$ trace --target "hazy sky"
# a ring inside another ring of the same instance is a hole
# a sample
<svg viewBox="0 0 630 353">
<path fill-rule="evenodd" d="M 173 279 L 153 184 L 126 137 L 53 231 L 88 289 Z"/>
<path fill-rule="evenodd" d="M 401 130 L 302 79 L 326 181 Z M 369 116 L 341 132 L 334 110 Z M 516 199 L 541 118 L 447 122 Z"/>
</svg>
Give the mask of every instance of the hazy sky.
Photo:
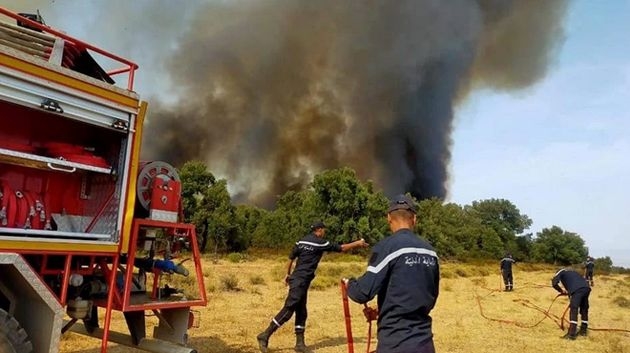
<svg viewBox="0 0 630 353">
<path fill-rule="evenodd" d="M 532 88 L 514 95 L 490 92 L 477 92 L 458 110 L 452 165 L 451 201 L 467 204 L 474 200 L 496 197 L 510 200 L 534 221 L 532 233 L 553 225 L 581 235 L 594 257 L 610 256 L 616 265 L 630 266 L 630 216 L 628 206 L 630 202 L 630 50 L 627 39 L 630 28 L 630 1 L 582 1 L 572 1 L 567 22 L 567 36 L 555 66 L 545 80 Z"/>
<path fill-rule="evenodd" d="M 630 196 L 630 54 L 627 37 L 630 32 L 630 0 L 599 1 L 572 0 L 566 24 L 566 39 L 548 76 L 536 85 L 524 91 L 509 94 L 486 91 L 473 93 L 457 110 L 449 196 L 449 201 L 466 204 L 479 199 L 506 198 L 535 221 L 529 232 L 535 233 L 546 227 L 557 225 L 566 230 L 580 234 L 595 257 L 610 256 L 615 265 L 630 266 L 630 242 L 626 234 L 630 229 L 630 216 L 628 207 Z M 44 6 L 46 22 L 80 38 L 130 58 L 141 65 L 136 88 L 143 96 L 159 93 L 168 78 L 157 70 L 147 71 L 170 49 L 166 44 L 159 53 L 144 50 L 141 38 L 135 38 L 132 29 L 119 27 L 126 21 L 140 21 L 137 14 L 130 14 L 99 34 L 92 31 L 102 22 L 107 23 L 107 13 L 90 13 L 91 5 L 104 3 L 97 1 L 80 2 L 65 0 L 49 1 L 19 0 L 4 4 L 12 9 L 23 11 Z M 172 15 L 180 18 L 188 13 L 184 7 L 174 7 Z M 168 19 L 156 18 L 149 26 L 169 25 Z M 174 38 L 164 38 L 165 43 L 171 42 Z M 150 19 L 153 14 L 143 14 Z"/>
</svg>

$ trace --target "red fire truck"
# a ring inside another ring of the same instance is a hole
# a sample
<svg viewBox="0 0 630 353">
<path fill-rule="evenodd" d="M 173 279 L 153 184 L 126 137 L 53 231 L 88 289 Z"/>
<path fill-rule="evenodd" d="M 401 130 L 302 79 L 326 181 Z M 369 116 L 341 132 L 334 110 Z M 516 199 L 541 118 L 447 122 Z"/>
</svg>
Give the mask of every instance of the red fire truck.
<svg viewBox="0 0 630 353">
<path fill-rule="evenodd" d="M 188 330 L 197 323 L 192 307 L 205 305 L 207 301 L 194 225 L 181 223 L 180 181 L 176 169 L 164 162 L 140 162 L 139 155 L 147 105 L 133 90 L 136 64 L 44 25 L 38 15 L 16 14 L 0 6 L 0 353 L 58 353 L 61 336 L 68 330 L 99 339 L 104 353 L 112 342 L 151 352 L 191 353 L 196 351 L 187 346 Z M 121 315 L 117 328 L 112 330 L 113 315 Z M 95 60 L 104 61 L 114 69 L 107 71 Z M 115 84 L 114 77 L 124 83 Z"/>
</svg>

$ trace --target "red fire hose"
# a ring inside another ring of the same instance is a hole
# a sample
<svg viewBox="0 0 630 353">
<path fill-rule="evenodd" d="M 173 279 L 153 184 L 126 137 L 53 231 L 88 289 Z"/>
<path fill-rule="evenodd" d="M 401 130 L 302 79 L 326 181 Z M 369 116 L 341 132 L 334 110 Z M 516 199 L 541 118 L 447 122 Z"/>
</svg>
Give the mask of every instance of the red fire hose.
<svg viewBox="0 0 630 353">
<path fill-rule="evenodd" d="M 29 217 L 29 207 L 28 202 L 26 198 L 22 192 L 18 190 L 15 191 L 16 203 L 16 212 L 15 210 L 16 217 L 14 226 L 19 228 L 23 228 L 27 226 L 27 222 Z"/>
<path fill-rule="evenodd" d="M 354 353 L 353 340 L 351 320 L 348 297 L 347 294 L 347 290 L 346 283 L 342 280 L 340 283 L 342 297 L 344 313 L 348 346 L 348 353 Z"/>
<path fill-rule="evenodd" d="M 342 298 L 343 305 L 347 339 L 348 345 L 348 353 L 354 353 L 354 344 L 352 332 L 351 315 L 349 307 L 349 301 L 347 293 L 347 288 L 346 283 L 342 280 L 340 283 Z M 366 353 L 374 353 L 370 349 L 372 334 L 372 321 L 376 319 L 372 317 L 367 317 L 368 327 L 367 344 Z M 364 304 L 364 311 L 369 309 L 367 305 L 368 304 Z"/>
<path fill-rule="evenodd" d="M 6 181 L 0 181 L 0 227 L 34 229 L 42 229 L 51 230 L 51 217 L 49 209 L 49 197 L 33 191 L 18 191 L 11 188 Z"/>
<path fill-rule="evenodd" d="M 538 326 L 541 322 L 547 318 L 554 322 L 561 330 L 565 330 L 565 324 L 568 323 L 566 316 L 569 311 L 570 306 L 566 306 L 561 316 L 555 315 L 550 312 L 553 305 L 556 300 L 564 294 L 558 294 L 552 301 L 548 308 L 541 307 L 524 298 L 517 299 L 513 299 L 513 302 L 520 304 L 527 308 L 533 309 L 543 314 L 543 317 L 538 321 L 532 324 L 528 324 L 520 322 L 498 318 L 494 318 L 487 316 L 483 310 L 482 304 L 481 302 L 483 297 L 475 293 L 475 298 L 477 302 L 481 316 L 488 320 L 507 324 L 511 324 L 523 328 L 532 328 Z M 590 324 L 587 330 L 592 331 L 617 332 L 626 333 L 630 333 L 630 330 L 615 328 L 593 328 Z M 489 288 L 480 287 L 490 291 L 491 294 L 497 291 Z M 550 287 L 545 285 L 530 285 L 537 287 Z"/>
</svg>

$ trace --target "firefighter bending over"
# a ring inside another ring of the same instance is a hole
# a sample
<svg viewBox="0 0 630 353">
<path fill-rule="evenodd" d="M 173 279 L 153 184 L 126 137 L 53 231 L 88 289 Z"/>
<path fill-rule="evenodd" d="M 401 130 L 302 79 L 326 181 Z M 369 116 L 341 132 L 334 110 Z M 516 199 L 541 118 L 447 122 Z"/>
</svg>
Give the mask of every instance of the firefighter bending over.
<svg viewBox="0 0 630 353">
<path fill-rule="evenodd" d="M 563 338 L 575 340 L 578 334 L 577 329 L 577 320 L 578 308 L 581 319 L 581 323 L 579 335 L 587 336 L 588 322 L 589 296 L 591 289 L 585 279 L 577 272 L 573 270 L 563 268 L 556 273 L 552 279 L 551 284 L 557 291 L 564 295 L 569 295 L 570 300 L 569 327 L 567 334 Z M 564 290 L 558 284 L 562 283 Z"/>
</svg>

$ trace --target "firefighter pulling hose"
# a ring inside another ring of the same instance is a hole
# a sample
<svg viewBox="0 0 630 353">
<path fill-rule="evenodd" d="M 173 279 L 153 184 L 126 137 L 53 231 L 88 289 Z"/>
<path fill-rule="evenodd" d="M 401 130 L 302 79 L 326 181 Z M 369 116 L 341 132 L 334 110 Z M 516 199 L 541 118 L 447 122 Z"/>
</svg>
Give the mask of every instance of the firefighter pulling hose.
<svg viewBox="0 0 630 353">
<path fill-rule="evenodd" d="M 525 329 L 533 328 L 539 325 L 546 319 L 550 319 L 560 329 L 564 331 L 566 328 L 566 324 L 569 324 L 569 332 L 562 338 L 573 339 L 578 335 L 586 336 L 588 331 L 615 332 L 626 333 L 630 333 L 630 330 L 613 328 L 594 328 L 586 322 L 581 328 L 580 332 L 576 332 L 576 322 L 571 328 L 571 322 L 566 318 L 567 314 L 571 308 L 571 303 L 567 304 L 561 315 L 552 313 L 552 309 L 557 300 L 568 295 L 567 291 L 553 287 L 559 292 L 552 300 L 548 307 L 544 308 L 528 299 L 524 298 L 517 298 L 512 301 L 521 305 L 526 308 L 535 310 L 544 315 L 541 318 L 533 323 L 527 323 L 514 320 L 499 318 L 488 315 L 485 311 L 482 303 L 485 298 L 502 290 L 493 289 L 481 286 L 481 288 L 489 291 L 487 295 L 482 296 L 475 292 L 474 296 L 479 310 L 480 316 L 489 321 L 512 325 Z M 521 288 L 549 288 L 554 286 L 528 283 L 524 283 Z M 552 280 L 552 285 L 556 280 L 556 286 L 561 280 L 557 273 Z M 574 298 L 574 302 L 582 302 L 582 298 Z M 568 337 L 569 333 L 574 333 L 574 337 Z M 567 271 L 563 269 L 561 272 Z"/>
<path fill-rule="evenodd" d="M 551 281 L 553 288 L 557 290 L 562 295 L 566 295 L 570 297 L 569 327 L 568 331 L 564 338 L 575 340 L 578 334 L 587 337 L 588 323 L 589 299 L 591 289 L 585 279 L 575 271 L 570 269 L 562 268 L 554 276 Z M 579 334 L 577 331 L 577 324 L 578 308 L 580 313 L 581 323 Z M 559 286 L 559 282 L 563 284 L 564 290 Z"/>
<path fill-rule="evenodd" d="M 343 280 L 347 287 L 347 296 L 354 301 L 364 305 L 378 295 L 378 335 L 377 352 L 403 352 L 434 353 L 431 312 L 437 300 L 439 289 L 439 264 L 437 255 L 431 244 L 413 233 L 417 218 L 415 201 L 406 195 L 398 195 L 391 200 L 387 212 L 387 220 L 392 234 L 382 240 L 373 247 L 367 270 L 360 278 Z M 366 310 L 369 319 L 374 317 L 374 311 Z"/>
</svg>

